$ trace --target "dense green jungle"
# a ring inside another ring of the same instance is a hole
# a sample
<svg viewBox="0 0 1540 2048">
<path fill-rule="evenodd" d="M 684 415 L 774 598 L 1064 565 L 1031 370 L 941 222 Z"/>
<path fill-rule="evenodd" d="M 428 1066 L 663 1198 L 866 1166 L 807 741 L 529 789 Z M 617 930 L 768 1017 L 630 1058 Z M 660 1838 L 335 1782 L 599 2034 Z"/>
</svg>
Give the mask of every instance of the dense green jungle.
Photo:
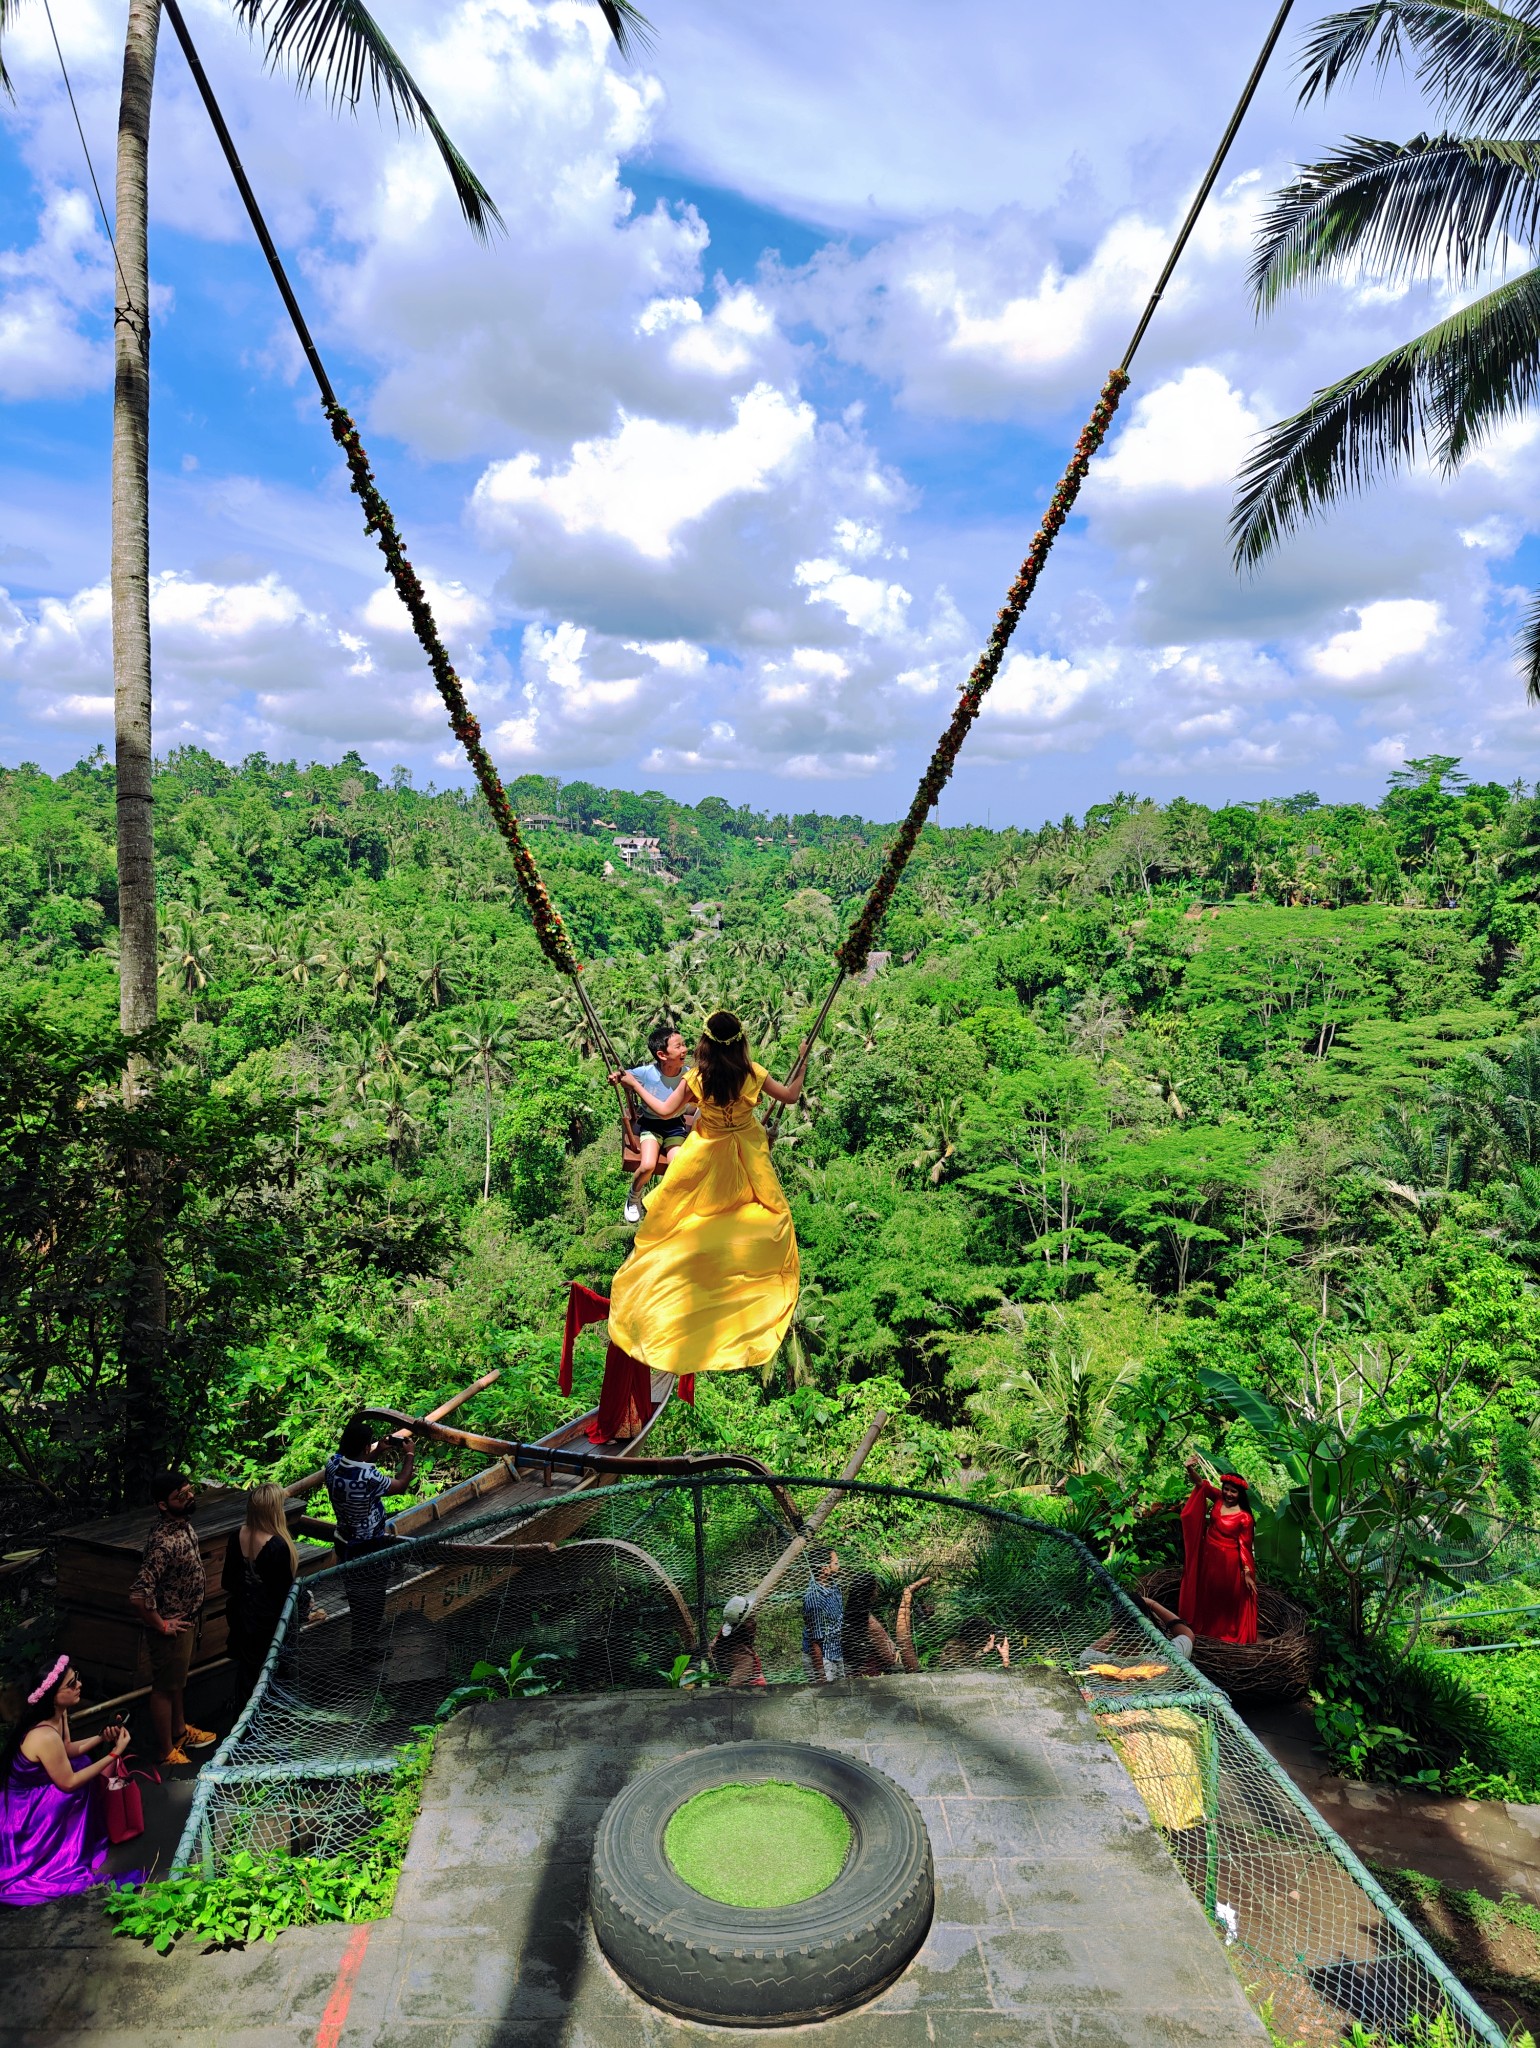
<svg viewBox="0 0 1540 2048">
<path fill-rule="evenodd" d="M 1255 1478 L 1264 1571 L 1310 1609 L 1328 1646 L 1315 1694 L 1320 1732 L 1341 1768 L 1486 1796 L 1540 1798 L 1540 1649 L 1449 1657 L 1448 1648 L 1526 1638 L 1529 1622 L 1484 1613 L 1540 1601 L 1511 1535 L 1499 1598 L 1450 1572 L 1540 1516 L 1540 793 L 1465 779 L 1454 759 L 1425 756 L 1396 771 L 1379 805 L 1324 804 L 1311 792 L 1214 809 L 1123 794 L 1037 831 L 926 828 L 867 974 L 843 991 L 776 1151 L 803 1249 L 803 1299 L 772 1375 L 702 1380 L 695 1410 L 671 1411 L 669 1448 L 734 1444 L 789 1472 L 830 1471 L 878 1405 L 893 1415 L 865 1476 L 986 1496 L 1078 1530 L 1125 1576 L 1174 1556 L 1183 1462 L 1196 1449 Z M 310 767 L 179 751 L 156 779 L 164 1021 L 139 1050 L 158 1075 L 152 1106 L 125 1119 L 117 1012 L 112 766 L 99 755 L 54 778 L 29 765 L 0 771 L 0 1515 L 13 1543 L 134 1499 L 147 1459 L 173 1455 L 234 1484 L 318 1465 L 360 1399 L 417 1412 L 495 1365 L 502 1376 L 469 1413 L 483 1430 L 534 1435 L 572 1411 L 555 1382 L 567 1283 L 605 1287 L 627 1249 L 616 1107 L 571 991 L 540 957 L 504 849 L 474 796 L 375 776 L 356 755 Z M 737 1007 L 762 1061 L 784 1073 L 831 972 L 833 945 L 878 868 L 886 831 L 855 816 L 777 815 L 525 776 L 511 788 L 610 1033 L 639 1062 L 651 1024 Z M 134 1385 L 128 1282 L 150 1234 L 164 1241 L 169 1340 L 152 1385 Z M 37 1615 L 0 1608 L 0 1659 L 26 1659 Z M 579 1347 L 578 1399 L 594 1398 L 603 1347 L 591 1331 Z M 430 1493 L 455 1469 L 447 1452 L 418 1481 Z"/>
</svg>

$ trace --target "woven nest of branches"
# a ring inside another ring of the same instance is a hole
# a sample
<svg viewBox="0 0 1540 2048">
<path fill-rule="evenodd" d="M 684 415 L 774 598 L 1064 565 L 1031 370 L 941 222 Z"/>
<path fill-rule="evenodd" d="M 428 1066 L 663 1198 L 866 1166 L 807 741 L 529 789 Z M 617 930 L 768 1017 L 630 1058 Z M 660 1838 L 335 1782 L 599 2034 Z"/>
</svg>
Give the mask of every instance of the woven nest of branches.
<svg viewBox="0 0 1540 2048">
<path fill-rule="evenodd" d="M 1275 1588 L 1258 1585 L 1258 1642 L 1245 1646 L 1197 1636 L 1191 1661 L 1204 1675 L 1233 1698 L 1292 1700 L 1307 1693 L 1320 1655 L 1318 1639 L 1301 1608 Z M 1182 1577 L 1180 1568 L 1166 1567 L 1147 1572 L 1136 1581 L 1134 1590 L 1174 1609 Z"/>
</svg>

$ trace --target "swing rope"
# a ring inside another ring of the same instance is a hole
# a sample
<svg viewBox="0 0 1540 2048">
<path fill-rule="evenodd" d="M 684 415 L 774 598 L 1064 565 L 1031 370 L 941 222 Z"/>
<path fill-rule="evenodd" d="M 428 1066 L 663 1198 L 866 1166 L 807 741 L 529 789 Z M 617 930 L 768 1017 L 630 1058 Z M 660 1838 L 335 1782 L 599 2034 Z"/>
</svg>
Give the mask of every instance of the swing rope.
<svg viewBox="0 0 1540 2048">
<path fill-rule="evenodd" d="M 375 538 L 399 598 L 406 609 L 449 718 L 499 832 L 512 857 L 515 873 L 541 948 L 549 962 L 571 982 L 596 1050 L 612 1072 L 622 1063 L 582 981 L 582 967 L 560 913 L 552 901 L 465 696 L 463 685 L 443 644 L 426 591 L 408 559 L 390 507 L 378 487 L 355 422 L 336 395 L 176 0 L 162 1 L 316 384 L 330 429 L 346 460 L 351 487 L 363 508 L 365 532 Z M 629 1108 L 620 1088 L 623 1122 L 629 1126 Z"/>
<path fill-rule="evenodd" d="M 1015 628 L 1034 591 L 1046 559 L 1075 502 L 1093 458 L 1104 441 L 1120 400 L 1130 383 L 1130 367 L 1220 173 L 1286 24 L 1294 0 L 1282 0 L 1215 152 L 1185 216 L 1120 362 L 1109 374 L 1000 612 L 986 647 L 971 672 L 875 882 L 835 954 L 837 972 L 814 1023 L 802 1041 L 792 1076 L 804 1072 L 843 981 L 866 968 L 872 945 L 922 829 L 953 772 L 959 752 L 997 675 Z M 768 1121 L 773 1136 L 779 1127 L 779 1105 Z"/>
<path fill-rule="evenodd" d="M 437 628 L 428 597 L 405 552 L 389 506 L 378 488 L 356 425 L 336 396 L 176 1 L 162 0 L 320 393 L 326 418 L 348 465 L 350 481 L 427 661 L 452 726 L 509 853 L 543 953 L 570 980 L 594 1044 L 611 1073 L 622 1064 L 582 982 L 582 966 L 518 823 Z M 957 756 L 1002 665 L 1010 640 L 1130 381 L 1130 367 L 1217 180 L 1291 12 L 1293 0 L 1283 0 L 1120 362 L 1109 374 L 979 659 L 971 672 L 876 880 L 835 954 L 836 973 L 810 1030 L 804 1035 L 788 1081 L 803 1077 L 834 1002 L 847 977 L 864 969 L 880 926 L 921 831 L 954 769 Z M 778 1132 L 784 1105 L 777 1104 L 766 1121 L 772 1140 Z M 625 1093 L 617 1084 L 623 1127 L 634 1129 Z"/>
</svg>

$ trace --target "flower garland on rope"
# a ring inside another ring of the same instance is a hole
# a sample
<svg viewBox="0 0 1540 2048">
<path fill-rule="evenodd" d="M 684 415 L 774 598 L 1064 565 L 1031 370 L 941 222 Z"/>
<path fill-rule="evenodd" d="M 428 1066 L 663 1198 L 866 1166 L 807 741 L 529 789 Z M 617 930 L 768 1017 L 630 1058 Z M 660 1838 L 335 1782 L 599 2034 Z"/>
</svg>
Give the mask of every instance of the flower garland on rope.
<svg viewBox="0 0 1540 2048">
<path fill-rule="evenodd" d="M 543 953 L 558 970 L 576 980 L 582 970 L 563 920 L 551 900 L 494 765 L 482 741 L 479 722 L 469 708 L 459 678 L 440 639 L 427 596 L 406 555 L 390 509 L 379 490 L 353 420 L 341 403 L 329 402 L 325 409 L 331 430 L 347 461 L 352 489 L 364 507 L 366 532 L 375 536 L 397 592 L 409 614 L 455 734 L 468 759 L 500 833 L 509 850 Z"/>
<path fill-rule="evenodd" d="M 996 678 L 1011 636 L 1031 595 L 1047 557 L 1073 505 L 1093 457 L 1105 437 L 1130 376 L 1121 368 L 1111 371 L 1047 509 L 1016 580 L 1012 584 L 985 649 L 963 687 L 957 707 L 937 747 L 878 878 L 836 954 L 843 974 L 857 973 L 865 966 L 873 941 L 922 828 L 953 771 L 958 752 L 979 713 L 984 696 Z"/>
</svg>

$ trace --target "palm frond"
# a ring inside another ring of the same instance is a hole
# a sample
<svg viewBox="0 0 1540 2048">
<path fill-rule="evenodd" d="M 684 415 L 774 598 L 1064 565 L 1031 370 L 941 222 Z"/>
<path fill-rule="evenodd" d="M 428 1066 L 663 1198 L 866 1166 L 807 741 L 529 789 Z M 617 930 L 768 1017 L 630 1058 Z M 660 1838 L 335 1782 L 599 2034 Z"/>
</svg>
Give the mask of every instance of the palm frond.
<svg viewBox="0 0 1540 2048">
<path fill-rule="evenodd" d="M 646 49 L 652 41 L 652 25 L 640 9 L 629 0 L 598 0 L 598 4 L 620 53 L 629 57 L 635 49 Z"/>
<path fill-rule="evenodd" d="M 1259 309 L 1271 306 L 1287 288 L 1358 264 L 1392 279 L 1442 265 L 1459 281 L 1506 254 L 1509 243 L 1530 244 L 1540 223 L 1540 142 L 1526 138 L 1487 138 L 1444 134 L 1401 143 L 1352 138 L 1333 155 L 1305 168 L 1276 194 L 1260 228 L 1250 280 Z"/>
<path fill-rule="evenodd" d="M 1528 695 L 1532 701 L 1540 703 L 1540 594 L 1536 594 L 1528 604 L 1519 637 L 1520 666 L 1526 680 Z"/>
<path fill-rule="evenodd" d="M 1489 0 L 1369 0 L 1367 4 L 1322 17 L 1303 40 L 1298 70 L 1301 105 L 1353 80 L 1367 61 L 1382 74 L 1393 66 L 1410 63 L 1419 84 L 1457 123 L 1505 128 L 1526 124 L 1540 109 L 1540 0 L 1510 0 L 1502 7 Z"/>
<path fill-rule="evenodd" d="M 493 225 L 502 225 L 497 207 L 447 133 L 386 35 L 360 0 L 232 0 L 238 18 L 253 33 L 263 36 L 271 66 L 292 65 L 299 88 L 309 91 L 321 80 L 332 102 L 355 109 L 367 91 L 378 105 L 386 102 L 397 119 L 426 130 L 436 144 L 465 217 L 475 232 L 485 237 Z"/>
<path fill-rule="evenodd" d="M 1495 426 L 1527 409 L 1540 395 L 1540 270 L 1531 270 L 1466 306 L 1400 348 L 1316 394 L 1305 410 L 1273 427 L 1251 454 L 1241 474 L 1231 530 L 1237 564 L 1253 566 L 1305 520 L 1427 448 L 1445 471 L 1451 471 Z"/>
<path fill-rule="evenodd" d="M 1437 425 L 1432 436 L 1435 457 L 1448 473 L 1499 424 L 1528 410 L 1540 396 L 1540 269 L 1531 269 L 1457 311 L 1422 338 L 1429 357 Z"/>
<path fill-rule="evenodd" d="M 4 36 L 13 27 L 20 10 L 21 0 L 0 0 L 0 89 L 14 101 L 15 97 L 14 84 L 6 68 L 4 60 Z"/>
<path fill-rule="evenodd" d="M 1256 566 L 1280 540 L 1333 501 L 1408 460 L 1425 439 L 1430 408 L 1427 368 L 1420 341 L 1413 341 L 1315 394 L 1307 408 L 1274 426 L 1251 453 L 1241 473 L 1231 532 L 1237 565 Z"/>
</svg>

